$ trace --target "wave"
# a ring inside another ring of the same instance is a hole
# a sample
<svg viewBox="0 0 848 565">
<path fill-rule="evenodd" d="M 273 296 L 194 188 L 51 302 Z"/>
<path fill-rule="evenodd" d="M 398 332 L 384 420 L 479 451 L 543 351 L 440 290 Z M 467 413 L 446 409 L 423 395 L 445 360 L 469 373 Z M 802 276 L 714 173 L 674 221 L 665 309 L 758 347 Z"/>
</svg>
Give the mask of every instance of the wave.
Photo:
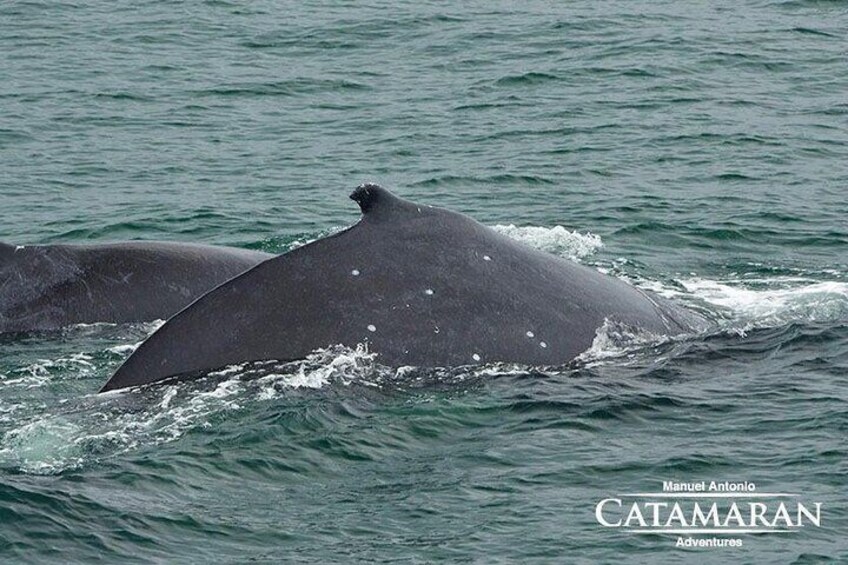
<svg viewBox="0 0 848 565">
<path fill-rule="evenodd" d="M 335 397 L 341 389 L 345 398 L 366 398 L 372 394 L 395 394 L 405 391 L 431 390 L 442 386 L 455 391 L 460 383 L 463 390 L 496 377 L 528 373 L 527 368 L 508 364 L 436 369 L 423 369 L 409 366 L 393 368 L 378 364 L 365 344 L 353 348 L 335 346 L 317 350 L 302 361 L 284 363 L 269 361 L 239 364 L 217 370 L 196 381 L 126 389 L 65 399 L 49 406 L 28 401 L 18 404 L 0 406 L 0 419 L 7 429 L 0 438 L 0 467 L 35 475 L 54 475 L 100 463 L 116 456 L 170 443 L 226 420 L 249 419 L 264 411 L 259 407 L 297 404 L 299 395 Z"/>
<path fill-rule="evenodd" d="M 829 322 L 848 320 L 848 283 L 833 281 L 820 282 L 795 279 L 773 279 L 766 282 L 766 288 L 751 288 L 752 281 L 720 281 L 697 278 L 691 278 L 679 282 L 687 292 L 708 303 L 730 312 L 732 319 L 744 322 L 751 326 L 770 326 L 796 322 Z"/>
<path fill-rule="evenodd" d="M 277 96 L 284 97 L 327 92 L 365 91 L 373 88 L 368 84 L 351 80 L 339 80 L 316 78 L 299 78 L 295 79 L 267 82 L 249 82 L 225 84 L 205 88 L 192 92 L 196 96 L 237 96 L 248 97 Z"/>
<path fill-rule="evenodd" d="M 542 72 L 527 72 L 521 74 L 504 76 L 498 79 L 495 84 L 499 86 L 530 85 L 536 85 L 559 81 L 561 78 L 553 74 Z"/>
<path fill-rule="evenodd" d="M 2 420 L 13 425 L 3 435 L 0 444 L 0 465 L 33 474 L 56 474 L 146 446 L 173 442 L 193 430 L 210 426 L 209 421 L 224 413 L 238 411 L 246 404 L 274 399 L 285 390 L 320 389 L 331 385 L 348 386 L 353 383 L 374 388 L 382 379 L 391 380 L 409 373 L 408 368 L 392 369 L 377 365 L 365 345 L 353 349 L 337 346 L 318 350 L 302 361 L 282 364 L 274 361 L 239 364 L 209 373 L 205 378 L 190 384 L 174 384 L 152 387 L 141 387 L 69 399 L 46 411 L 43 405 L 25 417 L 26 406 L 19 404 L 4 405 Z M 81 354 L 67 359 L 40 362 L 30 371 L 34 377 L 51 381 L 47 368 L 75 363 L 84 370 L 93 370 L 93 357 Z"/>
<path fill-rule="evenodd" d="M 796 276 L 780 276 L 769 278 L 731 279 L 712 279 L 693 276 L 666 283 L 641 279 L 635 280 L 635 284 L 669 298 L 681 300 L 701 311 L 712 313 L 719 321 L 721 326 L 743 332 L 750 329 L 772 327 L 794 323 L 838 323 L 848 320 L 848 283 L 837 281 L 822 281 Z"/>
</svg>

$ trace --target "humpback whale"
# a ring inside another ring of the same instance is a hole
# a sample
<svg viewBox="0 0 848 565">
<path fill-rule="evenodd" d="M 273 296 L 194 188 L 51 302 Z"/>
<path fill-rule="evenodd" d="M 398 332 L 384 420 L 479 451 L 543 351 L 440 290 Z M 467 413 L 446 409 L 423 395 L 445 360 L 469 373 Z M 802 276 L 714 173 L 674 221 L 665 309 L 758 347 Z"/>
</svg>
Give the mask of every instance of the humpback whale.
<svg viewBox="0 0 848 565">
<path fill-rule="evenodd" d="M 375 184 L 362 184 L 351 194 L 363 215 L 353 227 L 268 260 L 209 292 L 161 326 L 121 366 L 100 392 L 161 381 L 173 377 L 190 378 L 209 370 L 241 362 L 264 360 L 290 361 L 304 358 L 316 349 L 338 344 L 352 347 L 365 343 L 382 365 L 437 367 L 500 362 L 545 366 L 567 363 L 592 345 L 597 329 L 608 320 L 667 336 L 705 328 L 708 321 L 685 308 L 588 267 L 530 248 L 459 213 L 404 200 Z"/>
<path fill-rule="evenodd" d="M 249 250 L 182 243 L 150 242 L 128 242 L 112 244 L 15 246 L 0 243 L 0 333 L 54 330 L 71 324 L 105 322 L 120 323 L 167 319 L 197 298 L 220 284 L 274 256 L 269 254 Z"/>
</svg>

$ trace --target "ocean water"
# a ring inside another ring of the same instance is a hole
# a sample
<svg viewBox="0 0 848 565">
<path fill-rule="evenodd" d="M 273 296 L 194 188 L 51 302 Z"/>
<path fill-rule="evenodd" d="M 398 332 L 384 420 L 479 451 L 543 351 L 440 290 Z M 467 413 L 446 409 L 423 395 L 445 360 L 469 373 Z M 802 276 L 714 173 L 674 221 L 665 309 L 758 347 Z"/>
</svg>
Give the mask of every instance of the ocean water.
<svg viewBox="0 0 848 565">
<path fill-rule="evenodd" d="M 405 197 L 458 210 L 525 242 L 683 301 L 717 322 L 713 331 L 674 339 L 600 329 L 593 347 L 576 363 L 557 369 L 502 366 L 424 372 L 381 367 L 365 350 L 332 348 L 257 377 L 251 367 L 228 367 L 199 382 L 95 395 L 112 372 L 158 324 L 81 326 L 50 334 L 0 338 L 0 562 L 235 562 L 716 563 L 848 562 L 848 50 L 848 4 L 839 1 L 435 2 L 26 1 L 6 0 L 0 8 L 0 239 L 14 244 L 159 239 L 223 244 L 279 252 L 357 221 L 357 208 L 346 195 L 365 179 L 380 182 Z M 821 525 L 784 533 L 744 534 L 741 548 L 682 549 L 673 534 L 636 534 L 598 524 L 595 504 L 619 493 L 657 491 L 663 481 L 753 481 L 758 491 L 791 493 L 822 505 Z"/>
</svg>

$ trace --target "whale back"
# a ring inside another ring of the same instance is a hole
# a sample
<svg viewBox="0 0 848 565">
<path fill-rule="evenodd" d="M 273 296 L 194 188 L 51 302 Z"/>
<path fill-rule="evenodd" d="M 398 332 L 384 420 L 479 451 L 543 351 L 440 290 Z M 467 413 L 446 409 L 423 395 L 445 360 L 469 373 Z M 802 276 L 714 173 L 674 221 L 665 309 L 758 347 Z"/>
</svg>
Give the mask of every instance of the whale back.
<svg viewBox="0 0 848 565">
<path fill-rule="evenodd" d="M 461 214 L 400 199 L 376 185 L 363 185 L 351 197 L 359 203 L 364 215 L 355 226 L 263 263 L 215 289 L 172 318 L 137 349 L 104 387 L 103 391 L 149 383 L 180 375 L 187 375 L 240 362 L 270 359 L 285 361 L 300 359 L 319 348 L 339 344 L 352 347 L 364 342 L 384 365 L 451 366 L 501 361 L 537 365 L 566 363 L 591 345 L 596 330 L 607 317 L 657 333 L 681 333 L 688 325 L 662 300 L 587 267 L 535 250 L 500 234 Z"/>
<path fill-rule="evenodd" d="M 190 244 L 157 242 L 128 242 L 112 244 L 0 246 L 0 332 L 25 332 L 57 329 L 71 324 L 104 322 L 117 323 L 148 321 L 169 317 L 212 288 L 273 256 L 268 254 L 246 250 Z"/>
</svg>

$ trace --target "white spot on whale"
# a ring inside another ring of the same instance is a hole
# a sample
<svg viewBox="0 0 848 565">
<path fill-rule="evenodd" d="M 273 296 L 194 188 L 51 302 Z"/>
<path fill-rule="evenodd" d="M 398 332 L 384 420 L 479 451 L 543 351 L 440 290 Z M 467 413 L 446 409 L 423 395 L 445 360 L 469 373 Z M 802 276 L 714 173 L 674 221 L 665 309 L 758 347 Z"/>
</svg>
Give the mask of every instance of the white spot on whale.
<svg viewBox="0 0 848 565">
<path fill-rule="evenodd" d="M 483 258 L 486 261 L 491 261 L 491 257 L 487 255 L 484 255 Z"/>
<path fill-rule="evenodd" d="M 371 324 L 367 326 L 367 329 L 371 332 L 376 332 L 376 327 L 372 324 Z"/>
<path fill-rule="evenodd" d="M 360 275 L 360 271 L 356 269 L 355 269 L 351 271 L 351 275 L 355 276 L 359 276 Z"/>
<path fill-rule="evenodd" d="M 546 342 L 542 341 L 539 345 L 543 348 L 547 348 L 547 346 Z"/>
<path fill-rule="evenodd" d="M 433 295 L 434 293 L 434 291 L 433 290 L 428 288 L 428 289 L 425 290 L 425 294 L 429 295 Z"/>
<path fill-rule="evenodd" d="M 439 327 L 437 325 L 434 330 L 434 333 L 438 334 L 440 331 Z"/>
<path fill-rule="evenodd" d="M 17 245 L 15 249 L 16 252 L 25 248 L 25 246 L 21 245 Z"/>
<path fill-rule="evenodd" d="M 533 338 L 535 334 L 531 331 L 527 331 L 526 334 L 527 337 L 529 338 Z"/>
<path fill-rule="evenodd" d="M 472 355 L 473 360 L 479 362 L 481 358 L 479 354 L 476 353 Z"/>
</svg>

